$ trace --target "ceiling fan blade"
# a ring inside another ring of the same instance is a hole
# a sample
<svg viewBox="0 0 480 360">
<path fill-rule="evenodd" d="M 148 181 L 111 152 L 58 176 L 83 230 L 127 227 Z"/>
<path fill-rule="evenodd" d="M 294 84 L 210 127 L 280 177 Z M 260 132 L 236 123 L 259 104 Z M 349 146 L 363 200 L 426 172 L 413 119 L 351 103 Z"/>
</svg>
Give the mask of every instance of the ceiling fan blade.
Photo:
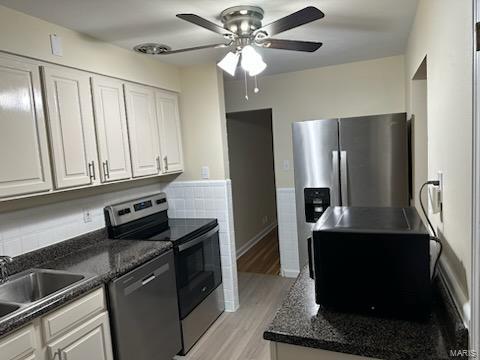
<svg viewBox="0 0 480 360">
<path fill-rule="evenodd" d="M 261 44 L 267 48 L 277 49 L 298 51 L 313 52 L 320 48 L 324 44 L 320 42 L 300 41 L 293 40 L 273 39 L 267 39 Z"/>
<path fill-rule="evenodd" d="M 181 19 L 189 22 L 204 28 L 222 35 L 230 34 L 234 34 L 232 32 L 216 24 L 197 15 L 193 14 L 177 14 L 176 16 Z"/>
<path fill-rule="evenodd" d="M 294 28 L 314 21 L 322 18 L 325 16 L 324 13 L 317 8 L 312 6 L 310 6 L 305 8 L 273 22 L 269 24 L 264 26 L 256 32 L 265 30 L 269 37 L 280 33 Z"/>
<path fill-rule="evenodd" d="M 160 55 L 167 55 L 185 52 L 190 51 L 205 49 L 214 48 L 223 48 L 231 46 L 229 45 L 231 44 L 226 44 L 220 43 L 222 44 L 214 44 L 199 46 L 187 48 L 172 50 L 165 51 L 159 54 Z"/>
</svg>

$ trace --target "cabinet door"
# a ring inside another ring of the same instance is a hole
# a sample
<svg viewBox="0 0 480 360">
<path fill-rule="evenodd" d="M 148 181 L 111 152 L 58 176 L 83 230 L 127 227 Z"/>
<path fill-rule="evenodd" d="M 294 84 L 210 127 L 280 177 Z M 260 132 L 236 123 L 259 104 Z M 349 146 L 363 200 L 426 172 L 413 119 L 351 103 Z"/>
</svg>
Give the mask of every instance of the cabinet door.
<svg viewBox="0 0 480 360">
<path fill-rule="evenodd" d="M 181 133 L 181 128 L 179 114 L 178 96 L 177 94 L 161 91 L 157 91 L 156 94 L 157 115 L 159 126 L 159 135 L 161 148 L 161 152 L 163 164 L 163 172 L 167 173 L 183 171 L 183 157 Z"/>
<path fill-rule="evenodd" d="M 65 360 L 113 360 L 113 356 L 108 316 L 108 312 L 104 312 L 78 327 L 74 330 L 58 340 L 49 344 L 48 347 L 49 358 L 53 359 L 56 357 Z"/>
<path fill-rule="evenodd" d="M 48 146 L 41 94 L 39 66 L 18 60 L 13 57 L 1 57 L 0 59 L 0 155 L 0 198 L 51 190 L 52 186 L 49 161 Z"/>
<path fill-rule="evenodd" d="M 117 80 L 103 77 L 94 77 L 92 80 L 92 87 L 94 104 L 95 122 L 97 137 L 100 162 L 102 166 L 101 171 L 101 178 L 102 182 L 106 182 L 131 178 L 132 174 L 131 166 L 125 105 L 123 83 Z"/>
<path fill-rule="evenodd" d="M 145 86 L 130 84 L 126 84 L 125 89 L 127 116 L 133 174 L 136 177 L 159 174 L 160 170 L 160 153 L 155 106 L 155 94 L 153 89 Z"/>
<path fill-rule="evenodd" d="M 44 83 L 46 94 L 47 111 L 54 171 L 55 184 L 58 189 L 92 184 L 97 178 L 98 168 L 93 113 L 91 98 L 90 79 L 87 73 L 59 67 L 43 67 Z"/>
<path fill-rule="evenodd" d="M 34 360 L 39 359 L 37 352 L 37 346 L 35 338 L 36 335 L 34 327 L 30 325 L 23 329 L 17 331 L 0 340 L 0 358 L 3 360 Z"/>
</svg>

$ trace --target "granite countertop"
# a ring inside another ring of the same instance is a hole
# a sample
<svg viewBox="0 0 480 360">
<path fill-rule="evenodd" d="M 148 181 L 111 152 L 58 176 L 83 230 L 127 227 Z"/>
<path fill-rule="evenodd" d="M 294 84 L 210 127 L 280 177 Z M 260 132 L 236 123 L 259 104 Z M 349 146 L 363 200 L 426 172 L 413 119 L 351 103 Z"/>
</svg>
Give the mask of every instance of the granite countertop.
<svg viewBox="0 0 480 360">
<path fill-rule="evenodd" d="M 0 321 L 0 337 L 40 316 L 122 275 L 134 268 L 166 252 L 173 247 L 170 241 L 148 241 L 116 240 L 108 239 L 105 229 L 90 233 L 14 258 L 14 262 L 9 267 L 10 274 L 34 268 L 61 270 L 79 274 L 87 274 L 88 278 L 64 292 L 39 303 L 33 303 L 19 312 L 13 313 Z"/>
<path fill-rule="evenodd" d="M 433 312 L 427 321 L 423 322 L 379 318 L 370 316 L 335 312 L 324 309 L 316 304 L 315 297 L 314 281 L 310 278 L 307 266 L 301 273 L 269 326 L 264 333 L 264 339 L 272 341 L 380 359 L 395 360 L 413 359 L 418 360 L 435 360 L 450 359 L 448 353 L 450 349 L 468 349 L 468 331 L 464 326 L 445 286 L 441 279 L 436 279 Z"/>
</svg>

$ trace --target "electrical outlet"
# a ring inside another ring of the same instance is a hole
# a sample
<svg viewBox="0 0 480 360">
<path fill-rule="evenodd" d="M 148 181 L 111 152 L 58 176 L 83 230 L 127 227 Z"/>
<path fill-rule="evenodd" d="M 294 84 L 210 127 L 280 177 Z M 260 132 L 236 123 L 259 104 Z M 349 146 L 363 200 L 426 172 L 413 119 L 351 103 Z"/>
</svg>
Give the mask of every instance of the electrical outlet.
<svg viewBox="0 0 480 360">
<path fill-rule="evenodd" d="M 440 214 L 440 219 L 442 222 L 443 198 L 443 173 L 438 171 L 437 176 L 437 180 L 439 181 L 439 185 L 438 186 L 432 185 L 429 187 L 429 198 L 431 207 L 430 209 L 432 214 Z"/>
<path fill-rule="evenodd" d="M 91 211 L 90 209 L 83 209 L 83 215 L 84 223 L 88 223 L 92 222 L 92 218 Z"/>
<path fill-rule="evenodd" d="M 444 188 L 444 179 L 443 172 L 439 171 L 437 174 L 437 178 L 439 182 L 439 187 L 438 185 L 439 191 L 439 214 L 440 214 L 439 218 L 442 223 L 443 223 L 443 208 Z"/>
<path fill-rule="evenodd" d="M 262 224 L 264 225 L 268 223 L 268 216 L 264 216 L 262 219 Z"/>
<path fill-rule="evenodd" d="M 283 163 L 283 170 L 285 171 L 289 171 L 290 169 L 290 161 L 288 160 L 284 160 Z"/>
</svg>

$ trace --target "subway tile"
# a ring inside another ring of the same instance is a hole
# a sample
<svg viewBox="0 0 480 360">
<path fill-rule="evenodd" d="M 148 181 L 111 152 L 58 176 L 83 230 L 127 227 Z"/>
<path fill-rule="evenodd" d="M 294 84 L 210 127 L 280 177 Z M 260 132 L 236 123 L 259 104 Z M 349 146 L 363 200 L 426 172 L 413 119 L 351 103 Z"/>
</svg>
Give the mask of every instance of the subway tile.
<svg viewBox="0 0 480 360">
<path fill-rule="evenodd" d="M 199 199 L 203 199 L 204 197 L 204 192 L 203 187 L 195 187 L 194 190 L 194 194 L 195 198 Z"/>
<path fill-rule="evenodd" d="M 15 239 L 4 240 L 4 254 L 13 257 L 22 254 L 21 239 L 19 238 L 13 238 Z"/>
<path fill-rule="evenodd" d="M 207 217 L 206 212 L 205 210 L 195 210 L 196 217 L 199 218 L 205 218 Z"/>
<path fill-rule="evenodd" d="M 194 201 L 195 209 L 198 210 L 205 210 L 205 200 L 203 199 L 195 199 Z"/>
<path fill-rule="evenodd" d="M 185 199 L 193 199 L 194 197 L 194 187 L 186 187 L 185 190 L 185 195 L 184 193 Z"/>
<path fill-rule="evenodd" d="M 205 209 L 208 210 L 215 210 L 215 201 L 212 199 L 206 199 L 205 202 Z"/>
<path fill-rule="evenodd" d="M 193 198 L 186 198 L 185 201 L 185 210 L 192 210 L 192 212 L 195 208 L 195 202 Z"/>
</svg>

